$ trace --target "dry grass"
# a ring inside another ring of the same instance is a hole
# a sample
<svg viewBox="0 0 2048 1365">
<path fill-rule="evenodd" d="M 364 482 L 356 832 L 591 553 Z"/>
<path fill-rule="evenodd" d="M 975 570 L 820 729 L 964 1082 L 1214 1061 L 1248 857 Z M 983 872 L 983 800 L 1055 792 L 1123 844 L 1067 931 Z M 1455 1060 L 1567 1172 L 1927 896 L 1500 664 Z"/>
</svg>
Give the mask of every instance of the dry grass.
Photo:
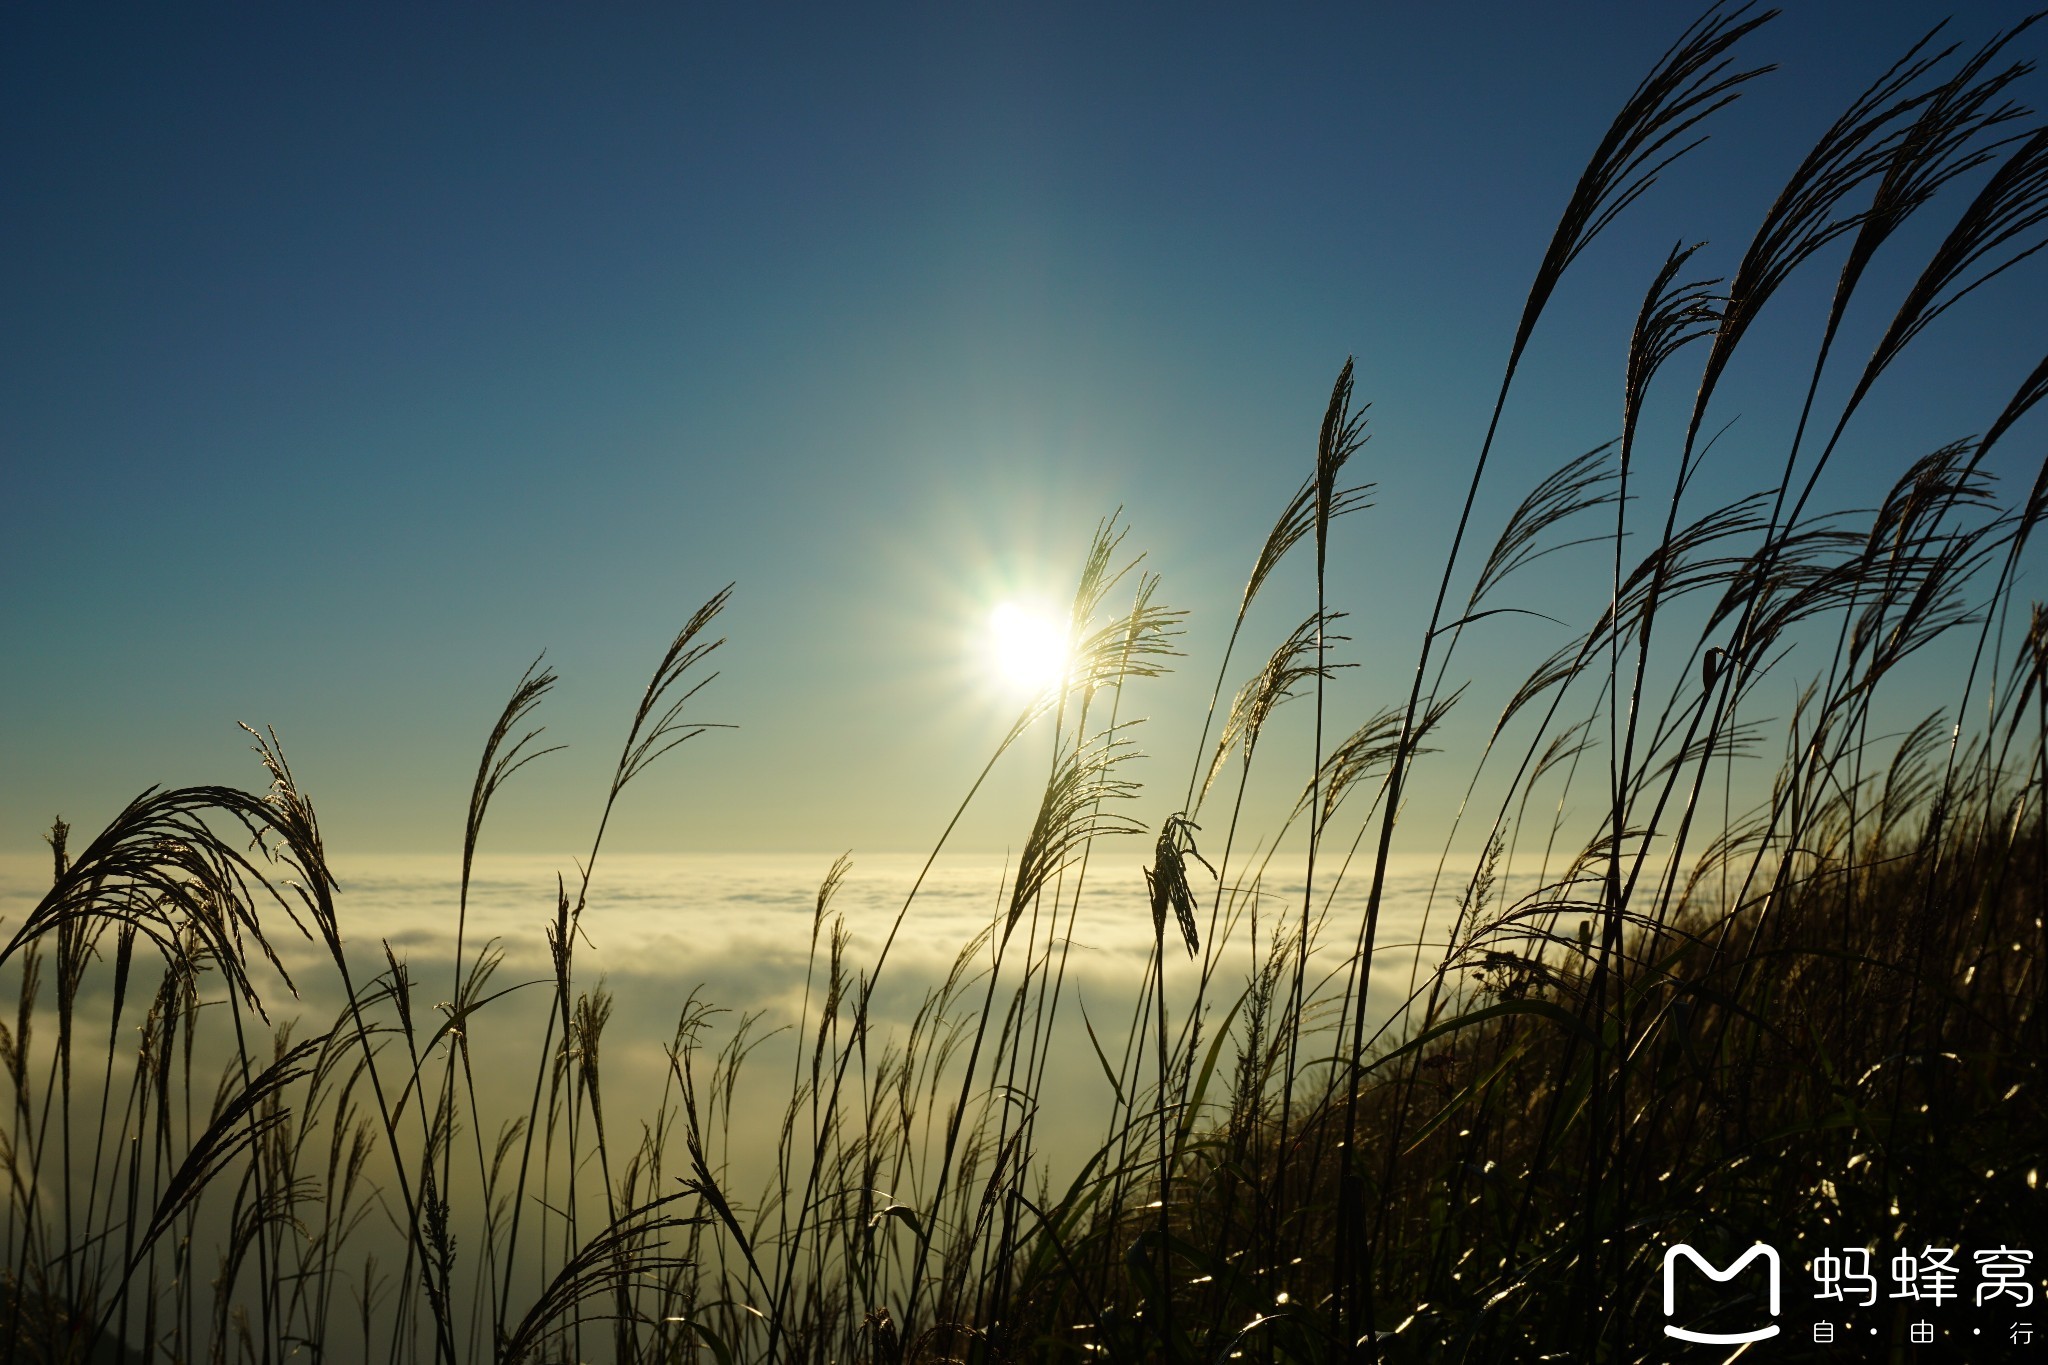
<svg viewBox="0 0 2048 1365">
<path fill-rule="evenodd" d="M 1475 572 L 1465 553 L 1509 392 L 1551 297 L 1592 245 L 1757 74 L 1732 56 L 1769 17 L 1738 9 L 1694 24 L 1628 100 L 1571 196 L 1526 301 L 1404 698 L 1323 734 L 1339 646 L 1327 546 L 1369 502 L 1339 479 L 1366 439 L 1345 364 L 1299 487 L 1279 515 L 1237 605 L 1182 807 L 1152 830 L 1149 908 L 1089 894 L 1097 844 L 1133 833 L 1129 689 L 1171 665 L 1182 626 L 1105 521 L 1076 581 L 1069 675 L 1023 708 L 984 768 L 1038 745 L 1048 777 L 1005 898 L 902 1030 L 882 1028 L 874 1006 L 911 898 L 870 961 L 852 961 L 831 867 L 816 897 L 802 1012 L 767 1190 L 732 1188 L 731 1118 L 758 1025 L 692 997 L 675 1025 L 664 1092 L 627 1110 L 604 1085 L 611 998 L 580 959 L 581 924 L 615 804 L 646 767 L 714 726 L 694 718 L 728 588 L 673 637 L 630 720 L 587 859 L 557 887 L 544 1008 L 494 980 L 503 952 L 466 941 L 470 875 L 493 795 L 542 751 L 529 721 L 556 681 L 537 664 L 520 679 L 486 742 L 467 816 L 451 993 L 437 1006 L 393 949 L 366 963 L 342 935 L 315 810 L 272 736 L 257 737 L 269 789 L 145 792 L 80 851 L 54 826 L 52 887 L 0 947 L 19 1004 L 0 1034 L 8 1208 L 0 1330 L 7 1360 L 763 1361 L 1652 1359 L 1654 1258 L 1667 1242 L 2019 1239 L 2042 1226 L 2043 883 L 2048 874 L 2048 624 L 2013 595 L 2048 500 L 2048 462 L 2009 506 L 1985 465 L 2048 390 L 2044 361 L 1986 426 L 1911 463 L 1872 513 L 1809 511 L 1823 469 L 1858 440 L 1853 419 L 1907 346 L 1934 345 L 1945 311 L 2048 243 L 2048 133 L 2022 131 L 2005 33 L 1964 56 L 1926 40 L 1875 81 L 1798 165 L 1724 287 L 1685 245 L 1665 257 L 1633 322 L 1616 439 L 1535 480 Z M 1716 506 L 1697 504 L 1718 385 L 1788 278 L 1840 258 L 1831 308 L 1776 482 Z M 1380 934 L 1396 834 L 1417 762 L 1470 768 L 1448 848 L 1483 847 L 1472 867 L 1440 862 L 1435 961 Z M 1077 1011 L 1067 968 L 1084 913 L 1151 917 L 1153 956 L 1120 1033 Z M 1063 1187 L 1049 1186 L 1039 1127 L 1051 1053 L 1084 1035 L 1112 1094 L 1095 1154 Z M 1831 384 L 1850 304 L 1903 224 L 1975 183 L 1856 371 Z M 1475 731 L 1451 719 L 1476 693 L 1452 672 L 1462 642 L 1519 615 L 1566 633 Z M 1315 598 L 1217 721 L 1236 649 L 1282 559 L 1313 538 Z M 321 945 L 344 1008 L 303 1040 L 270 1018 L 284 934 Z M 1593 566 L 1582 623 L 1506 604 L 1531 564 Z M 477 1075 L 478 1039 L 531 1028 L 524 1103 L 501 1115 Z M 1902 726 L 1895 681 L 1936 652 L 1955 663 L 1950 704 Z M 1282 829 L 1242 829 L 1255 767 L 1301 793 Z M 1649 399 L 1696 357 L 1695 399 L 1675 432 L 1644 426 Z M 1260 742 L 1291 699 L 1314 701 L 1306 754 Z M 1387 1021 L 1373 969 L 1407 971 L 1413 991 Z M 1303 868 L 1299 903 L 1268 894 L 1281 848 Z M 1759 699 L 1766 679 L 1790 681 L 1798 704 L 1774 718 Z M 1343 884 L 1363 885 L 1362 916 L 1335 912 Z"/>
</svg>

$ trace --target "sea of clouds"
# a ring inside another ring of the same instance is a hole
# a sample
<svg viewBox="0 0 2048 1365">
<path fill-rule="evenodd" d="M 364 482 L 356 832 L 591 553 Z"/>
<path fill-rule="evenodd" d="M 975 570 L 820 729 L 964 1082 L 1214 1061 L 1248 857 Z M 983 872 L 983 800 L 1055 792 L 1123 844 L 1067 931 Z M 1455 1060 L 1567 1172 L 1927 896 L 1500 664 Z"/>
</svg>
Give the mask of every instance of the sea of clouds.
<svg viewBox="0 0 2048 1365">
<path fill-rule="evenodd" d="M 615 1001 L 602 1049 L 608 1124 L 633 1136 L 676 1098 L 669 1055 L 679 1016 L 692 998 L 723 1007 L 702 1040 L 713 1050 L 750 1014 L 758 1046 L 735 1093 L 730 1177 L 739 1192 L 767 1178 L 762 1160 L 783 1118 L 797 1049 L 814 1036 L 831 923 L 844 920 L 848 977 L 872 979 L 876 1043 L 902 1031 L 966 946 L 1004 914 L 1013 867 L 1002 856 L 944 856 L 927 868 L 924 854 L 854 854 L 814 943 L 819 887 L 834 854 L 600 855 L 585 893 L 575 860 L 504 853 L 480 859 L 473 873 L 462 931 L 466 962 L 485 950 L 503 955 L 490 989 L 517 987 L 471 1021 L 485 1127 L 526 1110 L 548 1015 L 552 977 L 546 928 L 555 918 L 558 888 L 584 903 L 574 961 L 577 990 L 603 985 Z M 1041 1094 L 1041 1158 L 1057 1183 L 1102 1141 L 1115 1093 L 1083 1025 L 1086 1018 L 1117 1063 L 1150 958 L 1154 934 L 1140 851 L 1121 848 L 1063 876 L 1060 921 L 1022 919 L 999 981 L 1014 985 L 1025 933 L 1069 941 L 1059 1021 Z M 459 866 L 451 856 L 371 856 L 338 861 L 337 916 L 358 985 L 398 960 L 412 979 L 423 1030 L 439 1025 L 438 1007 L 455 996 Z M 1440 878 L 1434 860 L 1397 865 L 1384 899 L 1372 980 L 1372 1015 L 1385 1021 L 1434 967 L 1469 863 L 1452 862 Z M 1300 922 L 1304 869 L 1274 865 L 1258 881 L 1258 895 L 1242 894 L 1203 1007 L 1210 1031 L 1219 1026 L 1250 978 L 1254 944 L 1269 949 L 1275 929 Z M 272 1023 L 293 1019 L 299 1038 L 329 1026 L 344 1002 L 331 959 L 272 904 L 262 918 L 298 999 L 273 977 L 265 983 Z M 1326 863 L 1310 906 L 1326 920 L 1308 982 L 1330 995 L 1365 912 L 1366 877 L 1354 874 L 1333 886 Z M 49 883 L 48 859 L 0 859 L 0 933 L 11 933 Z M 1168 1003 L 1178 1027 L 1192 1001 L 1197 972 L 1168 919 Z M 980 1002 L 991 953 L 985 945 L 968 961 L 969 999 Z M 89 978 L 80 1008 L 89 1015 L 106 991 L 104 970 Z M 1217 930 L 1206 904 L 1197 921 L 1206 939 Z M 901 918 L 879 979 L 874 965 Z M 1067 931 L 1077 880 L 1083 893 Z M 1533 878 L 1506 879 L 1518 894 Z"/>
</svg>

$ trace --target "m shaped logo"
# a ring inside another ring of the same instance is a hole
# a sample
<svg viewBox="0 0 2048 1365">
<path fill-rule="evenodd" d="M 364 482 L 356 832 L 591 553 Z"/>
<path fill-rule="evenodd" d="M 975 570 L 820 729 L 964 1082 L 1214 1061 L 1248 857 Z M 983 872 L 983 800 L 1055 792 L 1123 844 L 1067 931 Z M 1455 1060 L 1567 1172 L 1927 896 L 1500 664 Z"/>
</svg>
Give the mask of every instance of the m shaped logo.
<svg viewBox="0 0 2048 1365">
<path fill-rule="evenodd" d="M 1676 1312 L 1675 1266 L 1680 1259 L 1688 1260 L 1710 1280 L 1721 1284 L 1731 1280 L 1753 1261 L 1762 1258 L 1765 1262 L 1769 1278 L 1769 1312 L 1775 1318 L 1780 1312 L 1780 1263 L 1777 1251 L 1769 1245 L 1759 1242 L 1724 1269 L 1718 1269 L 1687 1244 L 1678 1244 L 1668 1248 L 1663 1261 L 1663 1309 L 1667 1319 Z M 1664 1328 L 1665 1335 L 1679 1340 L 1703 1344 L 1735 1344 L 1761 1341 L 1777 1335 L 1781 1329 L 1776 1323 L 1746 1332 L 1724 1333 L 1699 1332 L 1667 1323 Z"/>
</svg>

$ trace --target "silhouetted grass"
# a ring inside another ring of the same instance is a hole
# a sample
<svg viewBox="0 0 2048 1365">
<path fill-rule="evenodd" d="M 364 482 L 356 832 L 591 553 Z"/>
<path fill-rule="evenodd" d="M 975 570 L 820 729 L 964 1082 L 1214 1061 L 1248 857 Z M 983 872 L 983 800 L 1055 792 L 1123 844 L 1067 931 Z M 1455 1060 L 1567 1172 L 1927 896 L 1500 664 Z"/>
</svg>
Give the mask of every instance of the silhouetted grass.
<svg viewBox="0 0 2048 1365">
<path fill-rule="evenodd" d="M 1236 609 L 1181 807 L 1152 828 L 1148 905 L 1088 892 L 1098 843 L 1134 834 L 1130 689 L 1169 667 L 1183 627 L 1104 521 L 1076 579 L 1067 676 L 1024 706 L 983 769 L 1038 754 L 1047 778 L 1000 905 L 901 1030 L 876 1017 L 876 995 L 917 886 L 872 958 L 857 962 L 832 900 L 849 862 L 824 872 L 767 1188 L 736 1185 L 730 1124 L 759 1020 L 692 997 L 679 1013 L 662 1094 L 618 1096 L 604 1084 L 611 997 L 580 959 L 581 926 L 615 804 L 639 773 L 712 725 L 691 718 L 730 589 L 715 594 L 672 639 L 631 717 L 586 859 L 558 885 L 534 1007 L 467 936 L 470 880 L 492 797 L 541 751 L 529 721 L 556 679 L 535 663 L 490 731 L 467 812 L 450 995 L 432 998 L 389 944 L 371 961 L 343 934 L 315 809 L 272 736 L 256 737 L 269 789 L 148 791 L 80 850 L 54 825 L 52 886 L 0 949 L 19 991 L 0 1049 L 10 1107 L 0 1138 L 8 1210 L 0 1330 L 7 1360 L 788 1361 L 1659 1360 L 1656 1258 L 1674 1240 L 1731 1250 L 1767 1234 L 1783 1248 L 2019 1239 L 2043 1226 L 2043 882 L 2048 880 L 2048 623 L 2014 599 L 2032 535 L 2048 514 L 2048 461 L 2017 503 L 2002 501 L 1984 463 L 2048 390 L 2045 360 L 1985 426 L 1913 461 L 1871 512 L 1808 510 L 1868 395 L 1953 304 L 2048 243 L 2048 132 L 2024 131 L 2002 33 L 1961 59 L 1931 35 L 1870 85 L 1797 166 L 1725 285 L 1680 244 L 1649 281 L 1631 329 L 1615 439 L 1535 479 L 1475 570 L 1467 546 L 1516 374 L 1562 279 L 1754 76 L 1732 53 L 1771 16 L 1738 8 L 1695 23 L 1629 98 L 1571 196 L 1525 302 L 1404 697 L 1356 719 L 1328 715 L 1346 627 L 1370 639 L 1388 586 L 1333 580 L 1327 551 L 1372 491 L 1338 484 L 1366 437 L 1349 361 Z M 1714 506 L 1697 498 L 1718 384 L 1788 278 L 1841 258 L 1797 423 L 1750 442 L 1784 454 L 1776 482 Z M 1467 771 L 1421 943 L 1382 941 L 1391 854 L 1418 761 Z M 1975 181 L 1852 377 L 1837 375 L 1845 319 L 1900 227 Z M 1066 976 L 1081 917 L 1150 915 L 1152 959 L 1116 1020 L 1082 1011 Z M 1110 1096 L 1093 1156 L 1051 1185 L 1039 1130 L 1052 1052 L 1086 1043 Z M 1232 694 L 1233 658 L 1282 559 L 1312 536 L 1314 602 Z M 320 945 L 344 1006 L 323 1033 L 272 1020 L 286 933 Z M 1523 680 L 1456 680 L 1458 645 L 1518 614 L 1563 632 Z M 1584 603 L 1512 604 L 1528 565 L 1575 547 L 1595 571 Z M 1898 720 L 1903 665 L 1939 654 L 1954 700 L 1912 724 Z M 478 1080 L 477 1049 L 519 1042 L 531 1079 L 508 1114 Z M 1255 766 L 1301 792 L 1279 829 L 1244 829 Z M 1680 430 L 1644 426 L 1649 396 L 1698 357 Z M 1307 757 L 1261 744 L 1283 704 L 1314 697 Z M 1497 719 L 1462 727 L 1454 709 L 1493 692 Z M 1766 711 L 1765 680 L 1789 684 L 1790 714 Z M 1362 916 L 1337 911 L 1339 887 L 1363 882 Z"/>
</svg>

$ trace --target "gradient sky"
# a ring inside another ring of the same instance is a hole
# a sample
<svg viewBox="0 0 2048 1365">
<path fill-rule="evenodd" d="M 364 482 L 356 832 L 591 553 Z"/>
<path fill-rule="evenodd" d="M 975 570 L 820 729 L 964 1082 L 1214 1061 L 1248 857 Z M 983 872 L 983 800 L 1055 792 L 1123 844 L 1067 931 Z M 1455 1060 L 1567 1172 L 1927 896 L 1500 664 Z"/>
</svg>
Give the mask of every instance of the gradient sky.
<svg viewBox="0 0 2048 1365">
<path fill-rule="evenodd" d="M 452 850 L 481 740 L 522 668 L 543 648 L 564 679 L 541 713 L 558 753 L 506 789 L 491 836 L 500 848 L 566 857 L 584 846 L 630 707 L 669 635 L 702 599 L 735 580 L 721 669 L 693 714 L 741 727 L 699 739 L 643 779 L 613 833 L 621 849 L 915 849 L 934 838 L 1007 719 L 962 658 L 988 609 L 1009 593 L 1061 594 L 1097 519 L 1119 506 L 1189 625 L 1187 673 L 1152 690 L 1148 824 L 1176 804 L 1223 631 L 1257 544 L 1307 466 L 1331 378 L 1352 354 L 1374 434 L 1355 468 L 1380 484 L 1379 506 L 1341 526 L 1331 574 L 1357 640 L 1339 730 L 1395 696 L 1529 279 L 1582 163 L 1619 104 L 1696 7 L 1637 3 L 1332 6 L 13 5 L 0 12 L 0 640 L 0 852 L 30 853 L 54 812 L 90 830 L 146 785 L 258 780 L 236 720 L 276 725 L 338 853 Z M 1707 238 L 1709 271 L 1723 274 L 1810 140 L 1946 6 L 1796 2 L 1745 49 L 1782 67 L 1715 123 L 1715 137 L 1589 254 L 1548 315 L 1503 438 L 1493 515 L 1552 465 L 1615 434 L 1621 358 L 1636 301 L 1671 241 Z M 2029 268 L 1950 316 L 1869 412 L 1871 469 L 1983 428 L 2047 342 L 2048 270 Z M 1777 304 L 1723 414 L 1768 424 L 1790 399 L 1772 359 L 1802 355 L 1831 270 Z M 1032 757 L 962 838 L 997 852 L 1022 840 Z M 1545 653 L 1557 639 L 1516 625 L 1470 645 L 1469 669 Z M 1248 665 L 1310 607 L 1296 574 L 1277 585 Z M 1977 3 L 1953 27 L 1972 46 L 2027 6 Z M 1737 430 L 1716 479 L 1730 490 L 1763 482 Z M 2040 420 L 2009 442 L 2007 469 L 2039 460 Z M 1862 451 L 1828 492 L 1855 501 Z"/>
</svg>

